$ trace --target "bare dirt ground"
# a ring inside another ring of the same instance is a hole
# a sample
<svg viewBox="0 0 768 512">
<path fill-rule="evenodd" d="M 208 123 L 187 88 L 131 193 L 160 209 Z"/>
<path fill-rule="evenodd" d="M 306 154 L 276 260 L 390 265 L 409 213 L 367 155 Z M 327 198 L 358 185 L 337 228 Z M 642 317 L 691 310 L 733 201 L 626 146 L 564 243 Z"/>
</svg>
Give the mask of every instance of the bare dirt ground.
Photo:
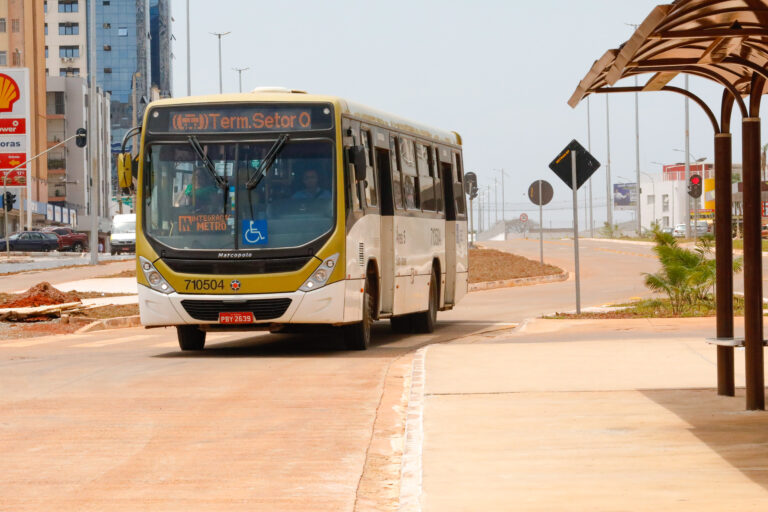
<svg viewBox="0 0 768 512">
<path fill-rule="evenodd" d="M 560 274 L 563 270 L 555 266 L 546 264 L 513 254 L 492 249 L 469 249 L 469 282 L 473 283 L 549 275 Z"/>
</svg>

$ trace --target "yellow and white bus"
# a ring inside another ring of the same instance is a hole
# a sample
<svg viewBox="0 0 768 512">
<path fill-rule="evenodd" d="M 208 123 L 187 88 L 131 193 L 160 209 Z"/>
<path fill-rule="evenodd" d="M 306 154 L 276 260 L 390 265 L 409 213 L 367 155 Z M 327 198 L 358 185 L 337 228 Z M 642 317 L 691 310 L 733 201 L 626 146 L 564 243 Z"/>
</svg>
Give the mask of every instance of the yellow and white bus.
<svg viewBox="0 0 768 512">
<path fill-rule="evenodd" d="M 347 348 L 363 350 L 369 346 L 372 321 L 389 318 L 393 329 L 402 332 L 432 332 L 438 310 L 451 309 L 467 292 L 467 230 L 461 140 L 457 133 L 434 129 L 336 97 L 314 95 L 284 89 L 264 88 L 251 93 L 162 100 L 149 104 L 140 130 L 140 153 L 134 162 L 126 152 L 119 156 L 120 185 L 137 187 L 136 245 L 140 315 L 144 326 L 176 326 L 181 350 L 203 350 L 206 332 L 220 330 L 281 329 L 290 324 L 326 324 L 341 327 Z"/>
</svg>

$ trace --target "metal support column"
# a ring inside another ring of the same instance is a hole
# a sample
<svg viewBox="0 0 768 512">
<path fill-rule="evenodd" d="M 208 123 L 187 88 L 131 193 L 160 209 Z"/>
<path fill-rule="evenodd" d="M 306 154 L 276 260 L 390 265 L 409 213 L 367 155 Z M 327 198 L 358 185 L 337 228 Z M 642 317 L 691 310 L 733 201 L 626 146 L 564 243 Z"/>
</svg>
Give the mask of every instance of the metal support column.
<svg viewBox="0 0 768 512">
<path fill-rule="evenodd" d="M 732 165 L 732 142 L 730 133 L 719 133 L 715 135 L 714 146 L 715 174 L 715 206 L 716 300 L 716 335 L 718 339 L 733 339 L 734 333 L 733 308 L 733 276 L 731 179 Z M 734 347 L 717 346 L 717 369 L 718 395 L 735 396 L 734 370 Z"/>
<path fill-rule="evenodd" d="M 747 410 L 765 410 L 765 394 L 763 362 L 763 307 L 762 284 L 761 207 L 760 155 L 760 117 L 749 117 L 743 119 L 742 129 L 743 149 L 743 217 L 745 325 L 745 356 L 746 406 Z"/>
</svg>

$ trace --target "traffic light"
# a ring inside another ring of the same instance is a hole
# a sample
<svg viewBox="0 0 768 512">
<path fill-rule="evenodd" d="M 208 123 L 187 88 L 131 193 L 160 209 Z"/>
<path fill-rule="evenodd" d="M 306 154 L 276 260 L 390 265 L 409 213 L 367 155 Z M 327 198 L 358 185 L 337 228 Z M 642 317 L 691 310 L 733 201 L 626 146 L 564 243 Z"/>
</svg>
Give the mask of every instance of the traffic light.
<svg viewBox="0 0 768 512">
<path fill-rule="evenodd" d="M 697 174 L 692 174 L 690 177 L 688 187 L 688 194 L 693 198 L 699 198 L 702 194 L 702 180 L 701 175 Z"/>
<path fill-rule="evenodd" d="M 75 141 L 77 146 L 83 148 L 87 145 L 87 130 L 84 128 L 80 128 L 76 130 L 76 136 Z"/>
<path fill-rule="evenodd" d="M 16 199 L 16 195 L 10 192 L 11 191 L 6 191 L 4 198 L 4 207 L 6 211 L 11 211 L 13 208 Z"/>
</svg>

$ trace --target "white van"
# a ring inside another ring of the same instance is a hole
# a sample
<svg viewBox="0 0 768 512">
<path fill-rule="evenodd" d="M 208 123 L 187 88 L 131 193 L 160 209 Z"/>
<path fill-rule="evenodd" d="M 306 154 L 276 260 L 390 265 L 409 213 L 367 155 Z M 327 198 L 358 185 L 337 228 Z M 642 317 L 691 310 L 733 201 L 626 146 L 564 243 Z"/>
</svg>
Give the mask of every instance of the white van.
<svg viewBox="0 0 768 512">
<path fill-rule="evenodd" d="M 126 252 L 135 253 L 136 237 L 136 214 L 118 214 L 113 217 L 110 241 L 111 248 L 110 251 L 112 255 L 122 252 Z"/>
</svg>

